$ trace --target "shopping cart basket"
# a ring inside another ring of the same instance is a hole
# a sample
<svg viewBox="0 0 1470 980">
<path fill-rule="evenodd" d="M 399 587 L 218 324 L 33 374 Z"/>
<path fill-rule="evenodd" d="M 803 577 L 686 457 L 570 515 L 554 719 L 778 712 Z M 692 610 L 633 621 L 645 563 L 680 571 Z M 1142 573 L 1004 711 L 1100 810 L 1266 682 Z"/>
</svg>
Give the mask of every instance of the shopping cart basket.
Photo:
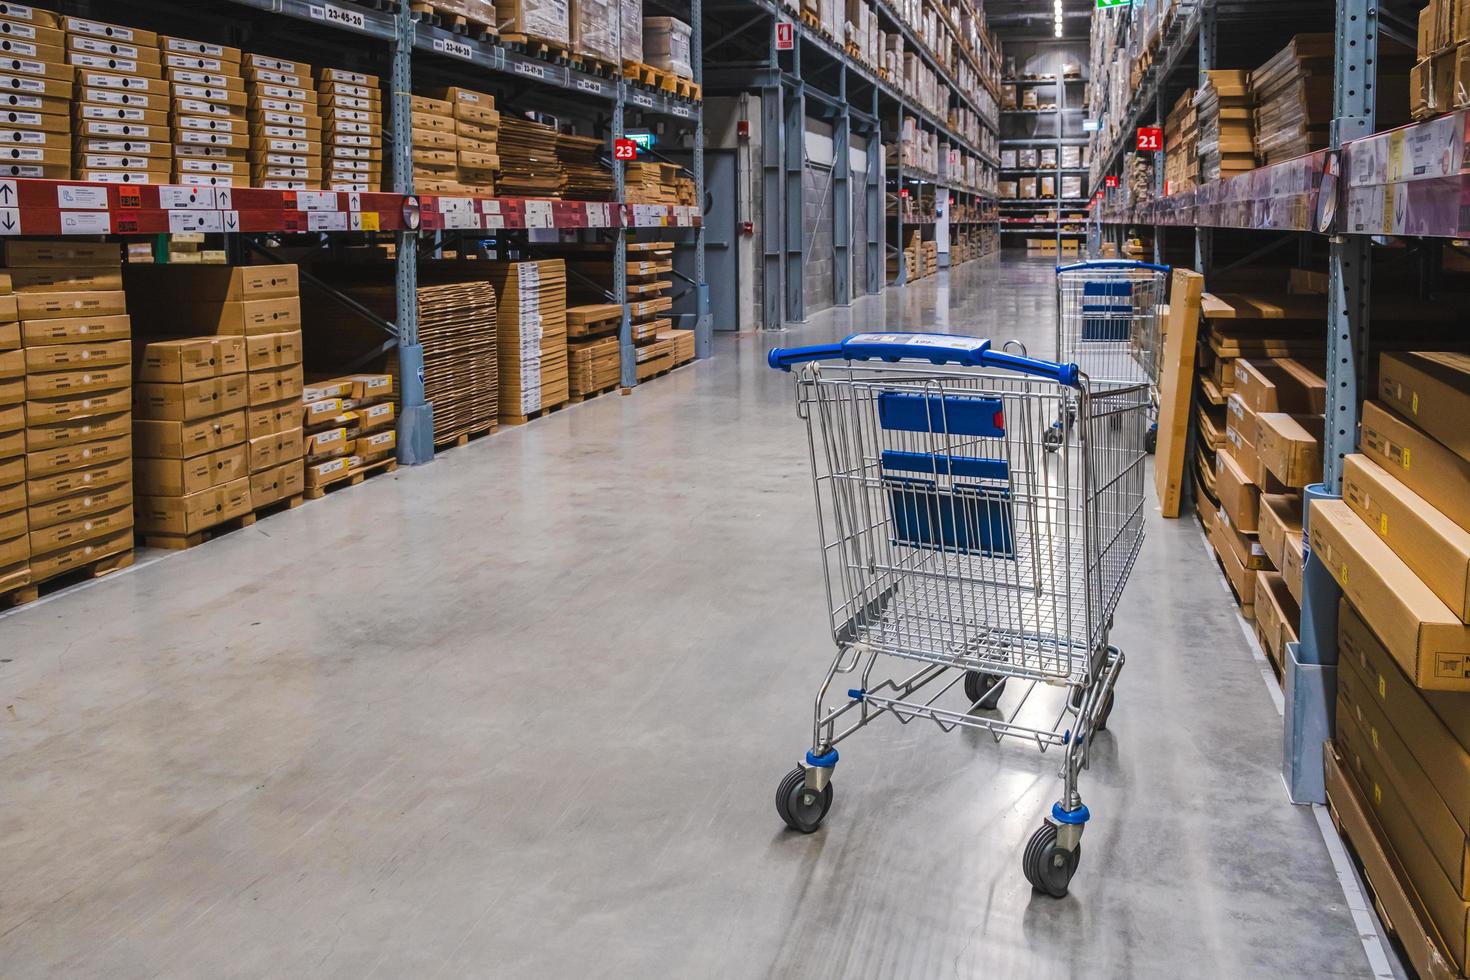
<svg viewBox="0 0 1470 980">
<path fill-rule="evenodd" d="M 1098 260 L 1057 267 L 1057 361 L 1075 363 L 1094 381 L 1148 383 L 1152 391 L 1146 451 L 1153 452 L 1157 434 L 1156 389 L 1161 351 L 1160 311 L 1167 293 L 1170 267 L 1128 260 Z M 1074 406 L 1070 406 L 1053 423 L 1046 440 L 1049 449 L 1059 445 L 1072 418 Z"/>
<path fill-rule="evenodd" d="M 1077 867 L 1081 833 L 1089 814 L 1076 787 L 1095 735 L 1106 726 L 1125 655 L 1107 642 L 1113 612 L 1144 538 L 1144 431 L 1149 396 L 1146 385 L 1091 380 L 1074 364 L 1056 364 L 992 350 L 989 341 L 956 336 L 892 333 L 854 335 L 837 344 L 769 352 L 771 366 L 796 372 L 798 414 L 807 421 L 828 603 L 837 651 L 816 696 L 810 752 L 781 782 L 775 803 L 782 820 L 798 831 L 814 832 L 831 806 L 838 743 L 882 715 L 932 721 L 945 731 L 968 727 L 1062 752 L 1062 794 L 1025 849 L 1023 869 L 1034 886 L 1060 898 Z M 1043 423 L 1070 400 L 1076 403 L 1076 421 L 1053 454 L 1042 450 Z M 845 698 L 828 692 L 838 674 L 856 674 Z"/>
</svg>

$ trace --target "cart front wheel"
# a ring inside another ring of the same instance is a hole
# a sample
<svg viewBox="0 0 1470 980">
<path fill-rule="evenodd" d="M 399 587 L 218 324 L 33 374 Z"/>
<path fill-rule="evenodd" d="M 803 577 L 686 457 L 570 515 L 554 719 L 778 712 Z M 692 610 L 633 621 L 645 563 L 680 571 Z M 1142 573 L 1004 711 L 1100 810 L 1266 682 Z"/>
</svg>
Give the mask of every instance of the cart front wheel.
<svg viewBox="0 0 1470 980">
<path fill-rule="evenodd" d="M 1069 883 L 1080 861 L 1080 843 L 1070 852 L 1058 845 L 1056 827 L 1049 822 L 1044 822 L 1028 842 L 1023 857 L 1023 872 L 1033 888 L 1058 899 L 1067 896 Z"/>
<path fill-rule="evenodd" d="M 783 778 L 778 788 L 776 796 L 776 806 L 778 814 L 789 827 L 800 832 L 809 834 L 817 830 L 830 808 L 833 797 L 833 788 L 830 781 L 820 793 L 806 787 L 806 773 L 804 767 L 798 766 Z"/>
<path fill-rule="evenodd" d="M 1005 678 L 979 671 L 967 671 L 964 680 L 964 694 L 971 703 L 986 710 L 992 710 L 997 707 L 1005 685 Z"/>
<path fill-rule="evenodd" d="M 1047 453 L 1053 453 L 1057 452 L 1061 445 L 1064 437 L 1064 430 L 1059 424 L 1056 424 L 1046 429 L 1043 434 L 1043 442 L 1044 448 Z"/>
<path fill-rule="evenodd" d="M 1100 731 L 1106 730 L 1109 717 L 1114 706 L 1114 700 L 1115 690 L 1110 690 L 1107 695 L 1099 712 L 1094 723 L 1094 731 Z"/>
</svg>

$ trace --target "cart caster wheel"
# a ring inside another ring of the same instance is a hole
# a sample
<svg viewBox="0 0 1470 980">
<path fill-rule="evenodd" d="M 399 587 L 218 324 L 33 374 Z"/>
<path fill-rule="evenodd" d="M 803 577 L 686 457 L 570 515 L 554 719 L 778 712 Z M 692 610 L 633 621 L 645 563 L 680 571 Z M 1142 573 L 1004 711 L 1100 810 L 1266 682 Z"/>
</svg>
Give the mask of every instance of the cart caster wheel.
<svg viewBox="0 0 1470 980">
<path fill-rule="evenodd" d="M 1109 717 L 1114 706 L 1114 700 L 1115 692 L 1110 690 L 1107 695 L 1098 714 L 1094 723 L 1094 731 L 1102 731 L 1106 730 Z"/>
<path fill-rule="evenodd" d="M 783 778 L 776 793 L 776 809 L 783 821 L 792 829 L 808 834 L 817 830 L 830 808 L 833 797 L 833 788 L 830 781 L 820 793 L 809 790 L 806 785 L 806 773 L 804 767 L 798 766 Z"/>
<path fill-rule="evenodd" d="M 1028 843 L 1023 856 L 1023 872 L 1033 888 L 1058 899 L 1067 896 L 1069 883 L 1080 861 L 1080 842 L 1071 853 L 1060 847 L 1057 842 L 1057 828 L 1049 822 L 1045 822 L 1034 834 Z"/>
<path fill-rule="evenodd" d="M 1144 436 L 1144 449 L 1147 454 L 1152 455 L 1156 453 L 1157 445 L 1157 429 L 1149 429 Z"/>
<path fill-rule="evenodd" d="M 967 671 L 964 680 L 964 693 L 968 700 L 979 707 L 991 711 L 997 707 L 1005 686 L 1005 678 L 978 671 Z"/>
<path fill-rule="evenodd" d="M 1056 453 L 1062 443 L 1064 436 L 1064 430 L 1058 426 L 1054 425 L 1044 431 L 1043 438 L 1043 444 L 1044 448 L 1047 453 Z"/>
</svg>

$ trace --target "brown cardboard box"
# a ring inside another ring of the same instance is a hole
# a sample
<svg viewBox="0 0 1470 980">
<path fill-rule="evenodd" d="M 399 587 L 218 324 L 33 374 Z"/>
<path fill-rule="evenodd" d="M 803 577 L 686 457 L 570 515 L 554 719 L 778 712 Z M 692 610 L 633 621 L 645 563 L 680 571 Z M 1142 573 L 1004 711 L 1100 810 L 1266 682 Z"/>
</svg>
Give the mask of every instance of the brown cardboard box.
<svg viewBox="0 0 1470 980">
<path fill-rule="evenodd" d="M 249 371 L 256 371 L 277 369 L 301 363 L 303 359 L 302 342 L 302 332 L 298 330 L 260 335 L 246 338 L 247 362 Z"/>
<path fill-rule="evenodd" d="M 27 535 L 30 527 L 27 509 L 23 506 L 19 509 L 0 513 L 0 540 L 10 540 L 23 535 Z"/>
<path fill-rule="evenodd" d="M 107 416 L 91 416 L 29 427 L 25 431 L 25 445 L 27 453 L 36 453 L 64 446 L 68 446 L 121 436 L 125 437 L 131 431 L 132 417 L 128 412 Z"/>
<path fill-rule="evenodd" d="M 1322 448 L 1323 418 L 1316 416 L 1294 416 L 1282 413 L 1262 413 L 1257 418 L 1257 450 L 1262 463 L 1279 482 L 1288 487 L 1299 488 L 1321 481 L 1323 474 Z"/>
<path fill-rule="evenodd" d="M 252 372 L 248 375 L 249 391 L 249 404 L 252 408 L 276 403 L 291 398 L 299 398 L 303 388 L 303 372 L 301 364 L 273 370 Z"/>
<path fill-rule="evenodd" d="M 27 401 L 23 407 L 26 425 L 37 426 L 59 423 L 91 416 L 103 415 L 129 411 L 132 403 L 131 391 L 125 387 L 111 391 L 51 399 Z"/>
<path fill-rule="evenodd" d="M 303 462 L 299 459 L 262 471 L 251 476 L 251 493 L 253 505 L 259 508 L 287 498 L 299 495 L 303 492 L 305 476 Z"/>
<path fill-rule="evenodd" d="M 135 461 L 135 482 L 138 494 L 144 496 L 184 496 L 249 476 L 247 445 L 241 444 L 188 459 L 171 459 L 139 458 Z"/>
<path fill-rule="evenodd" d="M 130 508 L 133 500 L 133 486 L 128 482 L 95 489 L 42 503 L 32 503 L 29 508 L 29 525 L 32 531 L 50 528 L 59 524 L 78 521 L 94 515 L 112 512 L 125 507 Z"/>
<path fill-rule="evenodd" d="M 286 399 L 279 402 L 257 406 L 251 406 L 247 412 L 247 430 L 249 438 L 255 438 L 301 427 L 302 421 L 302 408 L 299 399 Z"/>
<path fill-rule="evenodd" d="M 130 287 L 159 290 L 159 294 L 187 303 L 222 303 L 298 296 L 299 292 L 298 266 L 292 264 L 249 266 L 205 266 L 179 270 L 165 265 L 129 267 L 127 277 Z"/>
<path fill-rule="evenodd" d="M 310 489 L 325 486 L 345 477 L 349 470 L 352 457 L 342 456 L 314 464 L 308 464 L 305 468 L 305 486 Z"/>
<path fill-rule="evenodd" d="M 78 343 L 25 347 L 26 372 L 66 371 L 131 364 L 132 344 L 127 340 Z"/>
<path fill-rule="evenodd" d="M 302 430 L 297 428 L 287 431 L 256 437 L 249 440 L 249 472 L 255 473 L 274 468 L 291 461 L 301 459 L 305 451 L 305 447 Z"/>
<path fill-rule="evenodd" d="M 185 459 L 237 445 L 245 441 L 246 421 L 245 411 L 236 411 L 210 419 L 191 421 L 167 421 L 139 420 L 135 423 L 133 437 L 138 457 Z"/>
<path fill-rule="evenodd" d="M 124 289 L 122 274 L 120 267 L 51 266 L 45 267 L 17 268 L 9 270 L 14 290 L 18 292 L 72 292 L 88 290 L 116 291 Z"/>
<path fill-rule="evenodd" d="M 1251 479 L 1228 453 L 1221 452 L 1216 456 L 1216 492 L 1222 509 L 1229 517 L 1235 529 L 1247 534 L 1253 534 L 1258 532 L 1260 489 L 1251 483 Z"/>
<path fill-rule="evenodd" d="M 1387 470 L 1398 480 L 1461 527 L 1470 530 L 1470 462 L 1455 454 L 1435 440 L 1376 403 L 1368 402 L 1363 406 L 1360 444 L 1362 453 Z"/>
<path fill-rule="evenodd" d="M 72 469 L 43 475 L 32 473 L 25 485 L 30 506 L 37 506 L 57 499 L 98 489 L 131 483 L 133 471 L 131 455 L 125 451 L 111 460 L 78 469 Z"/>
<path fill-rule="evenodd" d="M 222 303 L 181 303 L 171 310 L 173 322 L 191 332 L 249 336 L 299 330 L 302 324 L 299 297 L 283 297 L 272 299 L 229 301 Z"/>
<path fill-rule="evenodd" d="M 246 407 L 248 402 L 247 375 L 237 374 L 178 384 L 158 383 L 144 383 L 134 386 L 133 412 L 140 419 L 187 421 L 214 416 Z"/>
<path fill-rule="evenodd" d="M 150 341 L 140 347 L 141 355 L 135 373 L 138 381 L 178 384 L 240 373 L 246 369 L 246 338 L 226 336 Z"/>
<path fill-rule="evenodd" d="M 1242 613 L 1248 619 L 1254 616 L 1253 606 L 1255 599 L 1255 572 L 1245 568 L 1236 555 L 1235 550 L 1227 538 L 1228 533 L 1223 521 L 1216 520 L 1210 531 L 1210 540 L 1242 605 Z"/>
<path fill-rule="evenodd" d="M 393 390 L 393 380 L 391 375 L 383 374 L 358 374 L 342 379 L 350 383 L 350 390 L 346 396 L 355 400 L 376 401 L 390 397 Z"/>
<path fill-rule="evenodd" d="M 20 324 L 15 322 L 0 322 L 0 351 L 9 351 L 19 349 L 21 344 Z"/>
<path fill-rule="evenodd" d="M 21 482 L 25 480 L 26 474 L 25 458 L 8 458 L 0 459 L 0 486 L 8 487 Z"/>
<path fill-rule="evenodd" d="M 317 431 L 304 437 L 304 451 L 308 462 L 315 462 L 325 459 L 347 454 L 349 448 L 348 443 L 347 430 L 341 426 Z"/>
<path fill-rule="evenodd" d="M 60 371 L 41 373 L 28 373 L 25 379 L 25 397 L 33 400 L 75 395 L 127 387 L 130 383 L 130 364 L 125 363 L 112 366 L 69 371 Z"/>
<path fill-rule="evenodd" d="M 101 559 L 131 551 L 134 534 L 132 528 L 124 528 L 108 535 L 87 541 L 44 555 L 33 555 L 30 561 L 31 573 L 34 581 L 42 581 Z"/>
<path fill-rule="evenodd" d="M 1465 423 L 1470 417 L 1470 355 L 1450 353 L 1384 353 L 1380 360 L 1379 399 L 1462 458 L 1470 460 L 1470 426 Z"/>
<path fill-rule="evenodd" d="M 1449 609 L 1343 500 L 1314 501 L 1309 519 L 1311 550 L 1330 571 L 1348 599 L 1365 615 L 1371 627 L 1418 687 L 1428 690 L 1470 691 L 1470 629 Z"/>
<path fill-rule="evenodd" d="M 125 340 L 131 335 L 130 318 L 126 315 L 100 315 L 26 320 L 21 325 L 22 342 L 27 346 L 35 346 Z"/>
<path fill-rule="evenodd" d="M 393 402 L 389 401 L 354 408 L 350 411 L 357 419 L 359 432 L 364 434 L 381 429 L 392 424 L 395 417 L 395 407 Z"/>
<path fill-rule="evenodd" d="M 1240 358 L 1235 361 L 1235 392 L 1243 398 L 1246 405 L 1256 413 L 1277 412 L 1312 415 L 1320 415 L 1325 412 L 1326 384 L 1322 377 L 1298 361 L 1286 358 L 1281 359 L 1255 360 Z"/>
<path fill-rule="evenodd" d="M 69 292 L 26 292 L 17 294 L 17 311 L 19 320 L 31 320 L 63 317 L 67 318 L 123 315 L 127 313 L 126 293 L 120 290 L 114 291 L 85 290 Z"/>
<path fill-rule="evenodd" d="M 183 496 L 139 497 L 136 505 L 138 530 L 150 534 L 180 536 L 193 534 L 249 512 L 252 508 L 249 478 L 243 478 Z"/>
<path fill-rule="evenodd" d="M 0 567 L 5 569 L 8 577 L 10 567 L 16 564 L 25 562 L 30 556 L 29 539 L 28 534 L 22 534 L 8 539 L 0 539 Z"/>
<path fill-rule="evenodd" d="M 125 505 L 111 511 L 91 514 L 44 528 L 32 528 L 30 532 L 30 547 L 33 554 L 44 554 L 77 545 L 133 526 L 132 505 Z"/>
<path fill-rule="evenodd" d="M 352 383 L 346 379 L 330 379 L 323 381 L 314 381 L 304 387 L 302 401 L 308 405 L 331 399 L 341 399 L 350 397 L 352 389 Z"/>
<path fill-rule="evenodd" d="M 1217 512 L 1217 520 L 1222 523 L 1221 537 L 1231 548 L 1242 567 L 1250 571 L 1270 570 L 1272 566 L 1256 535 L 1243 533 L 1237 530 L 1228 514 L 1223 509 Z"/>
<path fill-rule="evenodd" d="M 1285 552 L 1289 548 L 1300 550 L 1302 542 L 1302 505 L 1300 496 L 1293 494 L 1265 494 L 1260 497 L 1258 532 L 1260 544 L 1272 566 L 1280 571 L 1285 569 Z"/>
<path fill-rule="evenodd" d="M 1446 517 L 1372 460 L 1357 453 L 1345 457 L 1343 477 L 1343 498 L 1363 520 L 1421 580 L 1463 622 L 1470 622 L 1470 533 Z"/>
<path fill-rule="evenodd" d="M 1283 576 L 1276 571 L 1257 571 L 1254 608 L 1257 626 L 1278 666 L 1284 664 L 1285 644 L 1297 641 L 1300 613 L 1296 602 L 1289 592 Z"/>
<path fill-rule="evenodd" d="M 361 435 L 355 440 L 351 449 L 351 454 L 362 459 L 366 463 L 376 462 L 386 458 L 396 450 L 396 429 L 389 429 L 377 433 Z"/>
</svg>

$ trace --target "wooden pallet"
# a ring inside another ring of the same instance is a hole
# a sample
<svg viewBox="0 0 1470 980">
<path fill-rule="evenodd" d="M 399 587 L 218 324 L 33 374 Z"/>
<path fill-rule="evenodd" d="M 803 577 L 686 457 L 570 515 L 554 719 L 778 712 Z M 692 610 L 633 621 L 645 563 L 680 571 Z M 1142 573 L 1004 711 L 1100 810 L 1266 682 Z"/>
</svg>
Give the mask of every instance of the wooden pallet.
<svg viewBox="0 0 1470 980">
<path fill-rule="evenodd" d="M 30 582 L 0 594 L 0 611 L 21 606 L 83 582 L 99 578 L 133 565 L 135 558 L 134 552 L 130 549 L 120 553 L 104 557 L 41 582 Z"/>
<path fill-rule="evenodd" d="M 569 63 L 572 59 L 572 50 L 562 42 L 526 34 L 508 33 L 501 36 L 501 43 L 505 46 L 531 56 L 561 63 Z"/>
<path fill-rule="evenodd" d="M 620 382 L 615 382 L 600 389 L 582 393 L 572 392 L 569 398 L 569 404 L 576 404 L 596 398 L 602 395 L 612 393 L 620 388 Z"/>
<path fill-rule="evenodd" d="M 806 25 L 821 33 L 822 31 L 819 17 L 809 11 L 803 10 L 800 14 L 800 20 Z"/>
<path fill-rule="evenodd" d="M 565 407 L 570 402 L 562 402 L 555 405 L 547 406 L 524 415 L 507 415 L 501 417 L 501 421 L 508 425 L 522 425 L 559 411 Z"/>
<path fill-rule="evenodd" d="M 659 71 L 653 67 L 637 61 L 624 59 L 622 63 L 622 73 L 624 78 L 635 83 L 649 87 L 657 87 Z"/>
<path fill-rule="evenodd" d="M 590 74 L 615 80 L 620 75 L 620 68 L 619 64 L 594 57 L 584 53 L 573 54 L 572 61 L 573 67 Z"/>
<path fill-rule="evenodd" d="M 691 101 L 702 101 L 702 88 L 691 79 L 680 76 L 673 76 L 675 85 L 674 92 L 679 97 Z"/>
<path fill-rule="evenodd" d="M 441 7 L 432 0 L 414 0 L 410 4 L 411 11 L 420 15 L 423 22 L 477 40 L 494 42 L 499 38 L 496 26 Z"/>
<path fill-rule="evenodd" d="M 252 526 L 264 518 L 301 506 L 305 499 L 300 493 L 276 501 L 192 534 L 180 535 L 139 532 L 137 540 L 149 547 L 171 550 L 186 550 L 198 546 L 222 536 Z"/>
<path fill-rule="evenodd" d="M 389 458 L 348 471 L 325 484 L 314 487 L 310 487 L 305 490 L 305 497 L 310 500 L 316 500 L 337 489 L 358 485 L 368 478 L 377 475 L 395 472 L 398 467 L 397 458 Z"/>
<path fill-rule="evenodd" d="M 498 430 L 498 423 L 493 423 L 457 435 L 436 443 L 435 447 L 436 452 L 451 448 L 462 447 L 485 436 L 493 434 Z"/>
</svg>

